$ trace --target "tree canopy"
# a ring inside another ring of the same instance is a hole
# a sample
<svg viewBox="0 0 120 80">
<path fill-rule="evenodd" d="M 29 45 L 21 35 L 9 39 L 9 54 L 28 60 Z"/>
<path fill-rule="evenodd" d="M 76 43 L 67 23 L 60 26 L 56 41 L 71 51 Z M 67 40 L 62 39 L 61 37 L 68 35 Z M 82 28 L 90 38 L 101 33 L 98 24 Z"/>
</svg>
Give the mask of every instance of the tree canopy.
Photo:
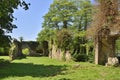
<svg viewBox="0 0 120 80">
<path fill-rule="evenodd" d="M 61 29 L 62 28 L 66 28 L 73 22 L 74 18 L 73 17 L 73 13 L 74 15 L 76 11 L 74 10 L 77 10 L 76 6 L 71 2 L 67 0 L 63 0 L 59 1 L 58 0 L 54 0 L 53 4 L 51 4 L 49 11 L 44 17 L 43 27 L 47 27 L 47 25 L 50 29 L 50 27 L 53 28 Z"/>
<path fill-rule="evenodd" d="M 9 45 L 10 39 L 11 39 L 9 35 L 5 35 L 8 33 L 11 33 L 14 28 L 18 28 L 17 27 L 16 25 L 12 23 L 15 19 L 15 17 L 13 15 L 15 9 L 18 9 L 18 6 L 23 7 L 23 9 L 27 10 L 28 9 L 28 5 L 29 5 L 31 4 L 27 4 L 24 0 L 0 0 L 0 42 L 1 46 L 0 44 L 1 48 L 3 46 Z"/>
<path fill-rule="evenodd" d="M 87 42 L 86 38 L 85 40 L 86 30 L 92 20 L 91 16 L 92 14 L 92 5 L 90 1 L 91 0 L 54 0 L 54 1 L 50 6 L 48 13 L 43 16 L 44 19 L 42 27 L 43 27 L 42 31 L 38 34 L 38 36 L 37 40 L 40 42 L 46 40 L 44 41 L 48 41 L 49 45 L 49 49 L 51 50 L 53 45 L 57 46 L 55 47 L 61 49 L 65 54 L 66 50 L 70 50 L 71 54 L 73 53 L 73 54 L 77 53 L 78 54 L 85 53 L 85 49 L 87 49 L 81 45 L 83 45 Z"/>
</svg>

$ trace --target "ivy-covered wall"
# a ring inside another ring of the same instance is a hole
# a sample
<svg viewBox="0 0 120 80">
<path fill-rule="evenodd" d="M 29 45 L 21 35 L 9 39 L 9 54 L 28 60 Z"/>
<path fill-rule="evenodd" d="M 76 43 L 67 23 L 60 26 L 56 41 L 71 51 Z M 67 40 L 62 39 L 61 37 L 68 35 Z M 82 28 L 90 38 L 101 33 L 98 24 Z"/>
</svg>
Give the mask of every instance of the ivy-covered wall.
<svg viewBox="0 0 120 80">
<path fill-rule="evenodd" d="M 34 41 L 23 41 L 22 44 L 22 49 L 28 48 L 29 50 L 29 56 L 38 56 L 42 54 L 42 49 L 38 48 L 39 44 L 38 42 Z"/>
</svg>

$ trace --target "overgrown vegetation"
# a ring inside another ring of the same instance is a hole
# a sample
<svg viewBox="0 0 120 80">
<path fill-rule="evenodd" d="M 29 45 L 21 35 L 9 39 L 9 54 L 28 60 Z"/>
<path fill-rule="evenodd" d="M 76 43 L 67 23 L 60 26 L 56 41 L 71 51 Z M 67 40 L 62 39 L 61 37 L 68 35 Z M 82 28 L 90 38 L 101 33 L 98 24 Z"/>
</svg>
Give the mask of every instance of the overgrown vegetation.
<svg viewBox="0 0 120 80">
<path fill-rule="evenodd" d="M 109 64 L 109 58 L 114 58 L 116 57 L 115 48 L 116 43 L 115 43 L 117 39 L 118 39 L 120 34 L 119 33 L 120 29 L 119 24 L 120 26 L 120 17 L 119 19 L 120 15 L 119 8 L 120 7 L 119 0 L 96 0 L 97 2 L 98 3 L 94 6 L 96 6 L 95 10 L 96 9 L 93 16 L 93 20 L 91 24 L 91 26 L 88 30 L 88 35 L 92 37 L 94 39 L 95 49 L 95 62 L 96 64 L 100 64 L 104 65 L 108 62 Z"/>
<path fill-rule="evenodd" d="M 119 80 L 120 73 L 119 72 L 119 67 L 117 68 L 109 67 L 107 68 L 105 67 L 92 64 L 91 63 L 94 63 L 94 58 L 95 54 L 93 54 L 97 51 L 99 53 L 97 57 L 101 57 L 99 59 L 95 57 L 97 64 L 104 64 L 108 61 L 108 57 L 115 57 L 115 40 L 119 39 L 119 24 L 120 26 L 119 20 L 120 22 L 119 15 L 119 7 L 118 0 L 97 0 L 98 3 L 95 5 L 96 9 L 92 7 L 94 6 L 93 5 L 90 0 L 54 0 L 52 4 L 50 6 L 48 13 L 47 13 L 43 16 L 44 20 L 42 26 L 43 27 L 38 36 L 37 40 L 39 43 L 30 41 L 27 45 L 29 45 L 31 49 L 31 53 L 33 53 L 32 49 L 41 54 L 36 55 L 36 56 L 45 55 L 43 56 L 48 56 L 51 58 L 55 58 L 61 60 L 61 62 L 59 62 L 53 59 L 49 59 L 46 57 L 42 57 L 38 58 L 34 57 L 29 57 L 25 58 L 27 59 L 15 60 L 11 62 L 1 59 L 0 60 L 1 64 L 0 68 L 0 79 L 6 80 L 10 80 L 16 79 L 20 80 L 23 79 L 36 80 L 40 79 L 47 80 L 45 79 L 54 80 L 52 79 L 59 80 L 81 80 L 79 79 L 88 80 L 98 80 L 96 79 L 105 80 Z M 15 0 L 10 1 L 6 0 L 2 0 L 0 3 L 0 45 L 0 52 L 4 55 L 10 52 L 11 61 L 12 60 L 22 56 L 25 57 L 24 55 L 29 55 L 30 51 L 30 49 L 26 48 L 22 50 L 22 43 L 24 43 L 22 37 L 20 37 L 20 41 L 21 42 L 17 41 L 16 45 L 12 44 L 10 49 L 10 47 L 11 37 L 5 34 L 11 32 L 15 27 L 16 29 L 16 25 L 12 24 L 13 20 L 15 19 L 13 15 L 14 9 L 17 9 L 19 5 L 20 6 L 27 10 L 29 4 L 25 3 L 25 1 L 23 0 L 19 0 L 15 1 Z M 119 40 L 118 40 L 116 45 L 117 53 L 119 53 Z M 97 47 L 96 51 L 94 51 L 94 47 Z M 88 33 L 88 35 L 86 38 L 86 33 Z M 72 61 L 68 63 L 67 61 Z M 86 62 L 86 61 L 91 62 L 89 63 Z M 67 62 L 62 62 L 62 61 L 66 61 Z M 93 19 L 92 15 L 94 15 Z M 89 28 L 88 30 L 87 32 L 87 28 Z M 92 10 L 95 9 L 95 11 Z M 39 46 L 37 45 L 40 44 Z M 95 46 L 97 45 L 98 47 Z"/>
<path fill-rule="evenodd" d="M 54 0 L 53 4 L 51 4 L 48 12 L 44 17 L 44 21 L 42 27 L 43 25 L 43 29 L 38 35 L 37 41 L 38 40 L 41 44 L 43 41 L 47 41 L 48 43 L 49 49 L 49 53 L 52 58 L 56 57 L 58 60 L 58 57 L 62 59 L 66 60 L 65 57 L 67 52 L 69 51 L 69 54 L 73 56 L 73 58 L 77 58 L 74 60 L 81 61 L 86 61 L 90 58 L 85 57 L 85 60 L 78 59 L 81 58 L 80 55 L 88 56 L 89 52 L 92 52 L 89 48 L 94 46 L 90 45 L 89 45 L 88 41 L 85 36 L 86 34 L 86 30 L 90 23 L 92 19 L 91 17 L 92 13 L 92 5 L 90 1 L 91 0 L 65 0 L 57 1 L 59 0 Z"/>
</svg>

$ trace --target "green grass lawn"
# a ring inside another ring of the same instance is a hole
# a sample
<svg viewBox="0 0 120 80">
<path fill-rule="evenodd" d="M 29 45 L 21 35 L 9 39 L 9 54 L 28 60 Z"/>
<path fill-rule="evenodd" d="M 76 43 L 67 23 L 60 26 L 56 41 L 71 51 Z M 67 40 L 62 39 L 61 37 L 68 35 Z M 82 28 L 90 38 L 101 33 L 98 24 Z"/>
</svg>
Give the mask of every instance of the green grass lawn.
<svg viewBox="0 0 120 80">
<path fill-rule="evenodd" d="M 2 60 L 4 59 L 8 60 L 10 58 L 3 56 L 1 56 L 0 59 L 3 62 L 1 63 L 0 64 L 0 80 L 120 80 L 120 67 L 107 67 L 93 64 L 84 62 L 62 62 L 52 59 L 50 59 L 46 57 L 27 57 L 26 59 L 16 60 L 15 60 L 10 63 L 6 61 Z M 75 65 L 79 65 L 77 64 L 81 65 L 79 67 L 75 67 Z"/>
</svg>

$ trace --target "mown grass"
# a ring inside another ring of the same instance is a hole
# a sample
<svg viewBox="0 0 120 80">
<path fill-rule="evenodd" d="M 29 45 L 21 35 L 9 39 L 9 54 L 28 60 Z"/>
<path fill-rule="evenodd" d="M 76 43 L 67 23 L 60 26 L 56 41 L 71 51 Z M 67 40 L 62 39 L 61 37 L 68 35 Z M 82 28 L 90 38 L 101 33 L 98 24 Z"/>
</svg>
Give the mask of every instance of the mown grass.
<svg viewBox="0 0 120 80">
<path fill-rule="evenodd" d="M 52 59 L 50 59 L 46 57 L 27 57 L 26 59 L 16 60 L 15 60 L 11 62 L 5 61 L 6 60 L 10 59 L 9 58 L 4 56 L 5 57 L 0 57 L 0 62 L 1 60 L 0 67 L 0 80 L 120 80 L 120 67 L 107 67 L 93 64 L 84 62 L 62 62 Z M 75 66 L 78 65 L 80 66 Z M 3 60 L 4 58 L 5 60 Z"/>
</svg>

